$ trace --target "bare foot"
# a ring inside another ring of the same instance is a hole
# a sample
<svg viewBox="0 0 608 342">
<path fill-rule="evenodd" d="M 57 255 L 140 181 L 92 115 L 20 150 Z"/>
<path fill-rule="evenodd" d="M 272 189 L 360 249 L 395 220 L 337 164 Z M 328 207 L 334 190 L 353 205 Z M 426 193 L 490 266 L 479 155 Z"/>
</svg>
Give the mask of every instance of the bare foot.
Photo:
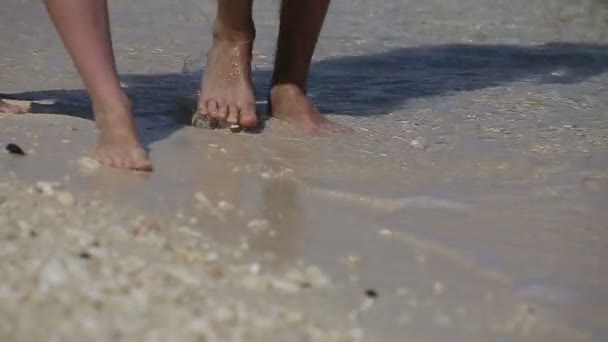
<svg viewBox="0 0 608 342">
<path fill-rule="evenodd" d="M 142 146 L 137 136 L 133 119 L 130 108 L 122 106 L 122 108 L 105 111 L 96 110 L 96 122 L 100 132 L 98 140 L 98 144 L 95 151 L 95 156 L 98 161 L 104 165 L 117 168 L 141 171 L 152 171 L 152 167 L 147 155 L 147 151 Z"/>
<path fill-rule="evenodd" d="M 239 125 L 248 128 L 257 126 L 257 117 L 255 111 L 255 100 L 251 77 L 252 39 L 231 39 L 223 38 L 221 34 L 216 34 L 213 45 L 208 54 L 208 61 L 201 89 L 201 95 L 198 105 L 198 111 L 209 116 L 218 122 L 217 126 L 225 127 L 226 123 Z"/>
<path fill-rule="evenodd" d="M 2 100 L 0 100 L 0 113 L 9 114 L 20 114 L 24 113 L 23 109 L 20 106 L 14 105 Z"/>
<path fill-rule="evenodd" d="M 307 95 L 297 86 L 290 84 L 280 84 L 272 87 L 269 101 L 271 105 L 271 115 L 279 119 L 290 123 L 309 134 L 320 134 L 338 132 L 348 132 L 350 129 L 326 119 L 315 106 Z"/>
</svg>

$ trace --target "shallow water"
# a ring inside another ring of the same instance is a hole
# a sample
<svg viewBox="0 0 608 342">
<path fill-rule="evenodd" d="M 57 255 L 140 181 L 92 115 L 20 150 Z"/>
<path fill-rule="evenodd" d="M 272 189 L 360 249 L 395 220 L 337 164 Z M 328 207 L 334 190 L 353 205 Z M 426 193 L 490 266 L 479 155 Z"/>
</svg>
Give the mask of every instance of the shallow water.
<svg viewBox="0 0 608 342">
<path fill-rule="evenodd" d="M 355 129 L 353 135 L 312 139 L 299 136 L 273 120 L 261 135 L 237 135 L 184 128 L 174 122 L 180 103 L 195 93 L 199 77 L 196 66 L 202 64 L 201 51 L 209 45 L 209 19 L 214 7 L 205 2 L 112 1 L 115 43 L 123 81 L 135 103 L 139 126 L 157 169 L 146 178 L 105 169 L 90 177 L 79 174 L 75 161 L 92 149 L 94 139 L 88 100 L 38 1 L 9 1 L 1 15 L 0 91 L 16 99 L 54 101 L 32 105 L 33 112 L 63 114 L 79 117 L 33 115 L 2 118 L 0 142 L 16 141 L 36 154 L 20 160 L 0 156 L 2 173 L 15 172 L 21 180 L 60 179 L 69 174 L 69 184 L 85 194 L 97 193 L 169 220 L 179 211 L 194 215 L 193 192 L 202 191 L 215 201 L 226 200 L 244 212 L 246 218 L 266 218 L 277 236 L 254 239 L 251 244 L 261 253 L 272 252 L 280 256 L 277 268 L 302 259 L 321 264 L 349 284 L 353 292 L 373 286 L 383 299 L 365 322 L 370 330 L 383 332 L 387 340 L 441 341 L 501 340 L 544 341 L 602 340 L 607 334 L 606 273 L 608 208 L 608 31 L 607 10 L 601 2 L 571 1 L 407 1 L 335 0 L 318 48 L 310 82 L 310 93 L 331 118 Z M 272 1 L 256 1 L 256 19 L 258 26 L 254 75 L 259 101 L 263 100 L 270 74 L 277 17 Z M 197 228 L 225 241 L 237 241 L 246 231 L 244 217 L 215 221 L 201 217 Z M 535 307 L 533 325 L 520 317 L 521 302 Z M 352 254 L 364 261 L 354 272 L 339 261 Z M 408 300 L 394 296 L 398 288 L 407 288 L 413 295 Z M 10 13 L 20 13 L 20 22 L 8 25 Z M 432 290 L 438 281 L 446 292 L 439 295 Z"/>
</svg>

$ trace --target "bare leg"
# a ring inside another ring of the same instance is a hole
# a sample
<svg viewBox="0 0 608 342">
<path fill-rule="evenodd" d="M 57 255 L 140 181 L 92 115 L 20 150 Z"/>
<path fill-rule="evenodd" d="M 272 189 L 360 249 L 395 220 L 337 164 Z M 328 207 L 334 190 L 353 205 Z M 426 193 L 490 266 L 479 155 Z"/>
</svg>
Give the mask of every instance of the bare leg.
<svg viewBox="0 0 608 342">
<path fill-rule="evenodd" d="M 278 45 L 273 77 L 273 82 L 270 94 L 270 99 L 272 115 L 278 118 L 294 124 L 304 130 L 311 133 L 329 130 L 339 130 L 339 126 L 324 118 L 312 102 L 306 95 L 308 74 L 311 61 L 328 8 L 330 0 L 282 0 L 280 28 L 278 39 Z"/>
<path fill-rule="evenodd" d="M 22 108 L 16 105 L 14 105 L 0 99 L 0 113 L 9 114 L 22 114 L 23 112 Z"/>
<path fill-rule="evenodd" d="M 150 171 L 151 167 L 146 151 L 141 145 L 136 134 L 130 102 L 120 86 L 113 54 L 110 31 L 107 4 L 107 0 L 45 0 L 48 11 L 87 88 L 92 100 L 96 123 L 100 131 L 98 143 L 96 150 L 96 158 L 103 164 L 114 167 Z"/>
<path fill-rule="evenodd" d="M 252 0 L 218 0 L 217 15 L 213 28 L 214 45 L 208 53 L 208 62 L 201 88 L 201 95 L 198 105 L 199 112 L 209 115 L 219 121 L 221 126 L 226 123 L 237 123 L 245 127 L 254 127 L 257 123 L 254 94 L 251 78 L 251 64 L 253 41 L 255 37 L 255 30 L 252 18 Z"/>
</svg>

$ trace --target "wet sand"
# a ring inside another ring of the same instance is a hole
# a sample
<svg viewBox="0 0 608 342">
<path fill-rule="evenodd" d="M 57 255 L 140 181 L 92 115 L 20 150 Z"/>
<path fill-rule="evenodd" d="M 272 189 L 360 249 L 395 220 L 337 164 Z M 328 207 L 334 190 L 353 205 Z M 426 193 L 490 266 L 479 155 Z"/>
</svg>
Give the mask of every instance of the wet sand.
<svg viewBox="0 0 608 342">
<path fill-rule="evenodd" d="M 139 129 L 151 153 L 156 172 L 146 175 L 92 167 L 86 160 L 96 141 L 88 100 L 38 1 L 9 1 L 1 15 L 0 93 L 29 106 L 31 114 L 0 117 L 0 144 L 17 143 L 27 155 L 0 154 L 0 274 L 0 338 L 13 341 L 56 340 L 333 341 L 603 341 L 607 338 L 608 297 L 606 273 L 608 208 L 608 11 L 601 2 L 464 0 L 446 3 L 441 1 L 334 1 L 313 68 L 311 92 L 325 113 L 356 131 L 350 135 L 307 139 L 272 119 L 260 135 L 199 130 L 174 124 L 182 103 L 196 91 L 201 52 L 209 45 L 210 4 L 151 1 L 113 1 L 115 43 L 124 84 L 135 101 Z M 258 32 L 254 75 L 261 108 L 269 74 L 277 16 L 272 0 L 256 1 Z M 21 13 L 19 22 L 7 25 L 11 13 Z"/>
</svg>

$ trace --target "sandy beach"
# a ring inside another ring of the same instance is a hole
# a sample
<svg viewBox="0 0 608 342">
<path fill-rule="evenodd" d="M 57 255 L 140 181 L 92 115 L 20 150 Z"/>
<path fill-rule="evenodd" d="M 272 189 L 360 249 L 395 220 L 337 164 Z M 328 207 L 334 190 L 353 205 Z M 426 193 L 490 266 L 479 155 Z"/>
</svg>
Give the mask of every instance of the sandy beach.
<svg viewBox="0 0 608 342">
<path fill-rule="evenodd" d="M 25 108 L 28 114 L 0 116 L 0 341 L 416 341 L 428 342 L 515 341 L 600 342 L 608 340 L 608 80 L 608 3 L 603 1 L 441 0 L 334 0 L 312 66 L 309 93 L 328 117 L 353 129 L 354 133 L 310 138 L 271 118 L 260 134 L 202 130 L 181 124 L 198 87 L 214 11 L 214 1 L 111 0 L 114 45 L 124 88 L 134 102 L 137 125 L 156 169 L 151 175 L 103 168 L 90 158 L 97 136 L 88 97 L 39 0 L 4 0 L 0 14 L 0 97 Z M 260 0 L 255 3 L 257 39 L 254 49 L 254 79 L 260 112 L 264 109 L 278 21 L 276 1 Z M 9 143 L 21 147 L 23 155 L 6 152 Z"/>
</svg>

